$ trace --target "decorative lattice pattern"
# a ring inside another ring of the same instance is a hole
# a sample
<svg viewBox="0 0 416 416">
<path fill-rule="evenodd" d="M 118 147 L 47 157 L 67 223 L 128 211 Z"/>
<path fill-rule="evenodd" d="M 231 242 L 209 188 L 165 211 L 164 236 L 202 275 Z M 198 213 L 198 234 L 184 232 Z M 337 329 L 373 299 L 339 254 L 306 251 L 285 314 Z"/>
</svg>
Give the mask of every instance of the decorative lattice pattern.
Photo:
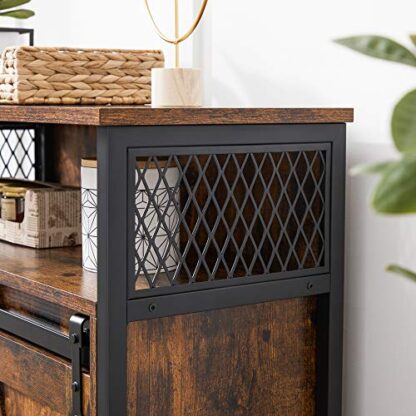
<svg viewBox="0 0 416 416">
<path fill-rule="evenodd" d="M 0 177 L 26 179 L 35 180 L 35 129 L 0 129 Z"/>
<path fill-rule="evenodd" d="M 83 258 L 83 267 L 88 270 L 95 272 L 97 271 L 98 264 L 97 257 L 97 249 L 98 227 L 97 225 L 98 197 L 96 189 L 88 189 L 82 188 L 81 196 L 82 234 Z"/>
<path fill-rule="evenodd" d="M 138 162 L 136 170 L 135 228 L 136 246 L 135 260 L 136 290 L 226 279 L 247 278 L 322 267 L 325 262 L 326 151 L 319 150 L 262 153 L 189 155 L 174 155 L 167 157 L 150 157 Z"/>
</svg>

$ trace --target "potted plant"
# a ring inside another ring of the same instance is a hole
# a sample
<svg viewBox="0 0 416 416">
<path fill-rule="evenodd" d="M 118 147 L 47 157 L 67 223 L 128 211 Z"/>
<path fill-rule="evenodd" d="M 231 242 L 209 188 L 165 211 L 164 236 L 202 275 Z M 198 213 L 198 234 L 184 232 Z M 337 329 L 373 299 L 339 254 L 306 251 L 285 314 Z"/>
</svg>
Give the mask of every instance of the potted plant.
<svg viewBox="0 0 416 416">
<path fill-rule="evenodd" d="M 33 29 L 20 28 L 0 27 L 0 51 L 2 51 L 6 46 L 26 44 L 31 45 L 33 44 Z M 35 14 L 33 10 L 20 7 L 31 2 L 31 0 L 0 0 L 0 16 L 22 20 L 30 18 Z"/>
<path fill-rule="evenodd" d="M 32 0 L 0 0 L 0 16 L 10 17 L 20 19 L 26 19 L 30 17 L 34 16 L 34 12 L 32 10 L 20 8 L 19 7 L 30 2 Z"/>
<path fill-rule="evenodd" d="M 358 166 L 352 170 L 353 175 L 366 173 L 379 175 L 380 179 L 372 196 L 372 205 L 377 212 L 384 214 L 416 214 L 416 89 L 406 94 L 395 106 L 391 120 L 391 131 L 395 146 L 400 153 L 400 158 L 396 160 L 385 161 L 374 165 Z M 376 58 L 399 63 L 416 67 L 416 54 L 411 50 L 391 39 L 381 36 L 365 35 L 343 38 L 335 41 L 340 44 L 363 54 Z M 399 265 L 393 264 L 388 266 L 387 270 L 399 273 L 416 281 L 416 273 Z M 411 35 L 410 38 L 414 46 L 416 46 L 416 35 Z"/>
</svg>

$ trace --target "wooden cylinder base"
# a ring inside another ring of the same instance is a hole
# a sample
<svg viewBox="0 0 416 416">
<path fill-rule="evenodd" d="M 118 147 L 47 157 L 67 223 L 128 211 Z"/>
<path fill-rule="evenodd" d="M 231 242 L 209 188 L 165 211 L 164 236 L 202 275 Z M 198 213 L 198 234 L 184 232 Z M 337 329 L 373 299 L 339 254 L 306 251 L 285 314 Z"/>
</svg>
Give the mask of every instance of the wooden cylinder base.
<svg viewBox="0 0 416 416">
<path fill-rule="evenodd" d="M 189 68 L 156 68 L 152 70 L 152 107 L 200 107 L 203 105 L 202 70 Z"/>
</svg>

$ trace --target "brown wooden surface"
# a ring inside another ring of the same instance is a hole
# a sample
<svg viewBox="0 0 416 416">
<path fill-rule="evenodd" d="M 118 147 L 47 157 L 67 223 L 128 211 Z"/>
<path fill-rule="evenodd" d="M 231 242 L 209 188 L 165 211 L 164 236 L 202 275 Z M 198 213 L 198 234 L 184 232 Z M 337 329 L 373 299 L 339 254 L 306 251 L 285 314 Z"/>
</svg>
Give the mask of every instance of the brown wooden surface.
<svg viewBox="0 0 416 416">
<path fill-rule="evenodd" d="M 29 397 L 5 385 L 0 385 L 0 416 L 63 416 L 62 414 L 55 411 L 45 404 L 41 404 Z"/>
<path fill-rule="evenodd" d="M 207 124 L 250 124 L 309 123 L 341 123 L 353 121 L 353 110 L 348 108 L 228 108 L 195 108 L 155 109 L 145 106 L 31 106 L 2 105 L 0 109 L 0 122 L 19 122 L 86 125 L 102 126 L 133 125 L 184 125 Z"/>
<path fill-rule="evenodd" d="M 22 316 L 28 317 L 38 322 L 64 334 L 68 335 L 69 321 L 71 316 L 78 312 L 77 311 L 63 306 L 58 303 L 53 303 L 24 292 L 0 284 L 0 308 L 3 310 L 14 312 Z"/>
<path fill-rule="evenodd" d="M 81 266 L 81 247 L 37 250 L 0 242 L 0 285 L 6 286 L 36 297 L 90 316 L 96 316 L 97 290 L 97 278 L 95 274 L 84 271 Z"/>
<path fill-rule="evenodd" d="M 45 160 L 46 180 L 50 182 L 55 182 L 67 186 L 80 186 L 80 174 L 81 158 L 87 158 L 96 157 L 96 128 L 91 126 L 57 125 L 49 125 L 45 127 Z"/>
<path fill-rule="evenodd" d="M 253 305 L 221 310 L 130 323 L 128 327 L 128 416 L 306 416 L 315 415 L 316 351 L 316 328 L 314 322 L 314 315 L 316 311 L 316 298 L 310 297 Z"/>
<path fill-rule="evenodd" d="M 71 379 L 71 367 L 70 363 L 43 350 L 4 333 L 0 332 L 0 354 L 1 360 L 0 383 L 2 383 L 0 390 L 0 408 L 5 416 L 18 416 L 61 415 L 70 415 L 72 404 Z M 90 376 L 84 373 L 83 378 L 83 410 L 85 415 L 89 415 Z M 14 391 L 20 392 L 20 397 L 14 396 Z"/>
</svg>

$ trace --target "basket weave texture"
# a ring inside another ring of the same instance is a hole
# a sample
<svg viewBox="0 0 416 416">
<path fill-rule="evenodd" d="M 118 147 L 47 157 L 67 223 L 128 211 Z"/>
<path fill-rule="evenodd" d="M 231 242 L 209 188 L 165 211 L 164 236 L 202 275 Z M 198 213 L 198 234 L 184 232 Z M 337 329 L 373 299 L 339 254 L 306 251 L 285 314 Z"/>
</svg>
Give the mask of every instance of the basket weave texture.
<svg viewBox="0 0 416 416">
<path fill-rule="evenodd" d="M 164 67 L 164 57 L 162 52 L 157 50 L 121 50 L 60 48 L 20 46 L 6 48 L 2 54 L 0 70 L 0 102 L 12 104 L 49 104 L 54 105 L 63 104 L 72 105 L 76 104 L 97 105 L 146 104 L 151 102 L 151 69 Z"/>
</svg>

